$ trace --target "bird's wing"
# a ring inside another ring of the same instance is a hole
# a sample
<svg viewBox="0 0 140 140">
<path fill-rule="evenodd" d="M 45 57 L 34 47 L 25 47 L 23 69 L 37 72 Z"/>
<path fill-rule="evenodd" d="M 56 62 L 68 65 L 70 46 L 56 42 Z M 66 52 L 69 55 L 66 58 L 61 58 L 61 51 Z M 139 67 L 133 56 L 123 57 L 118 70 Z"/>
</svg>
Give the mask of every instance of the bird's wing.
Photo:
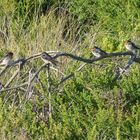
<svg viewBox="0 0 140 140">
<path fill-rule="evenodd" d="M 99 53 L 105 54 L 107 53 L 103 50 L 99 48 L 97 49 L 97 53 Z"/>
<path fill-rule="evenodd" d="M 138 49 L 140 49 L 140 46 L 139 45 L 135 46 L 137 45 L 134 46 Z"/>
<path fill-rule="evenodd" d="M 51 57 L 47 58 L 49 57 L 45 58 L 42 58 L 42 59 L 45 63 L 49 63 L 49 62 L 55 65 L 59 64 L 57 63 L 59 62 Z"/>
<path fill-rule="evenodd" d="M 49 55 L 49 54 L 45 54 L 47 55 L 43 58 L 47 60 L 52 60 L 53 59 L 52 56 Z"/>
<path fill-rule="evenodd" d="M 97 50 L 96 48 L 96 52 L 99 53 L 102 51 L 99 47 Z"/>
<path fill-rule="evenodd" d="M 136 44 L 132 42 L 132 47 L 133 45 L 136 49 L 140 49 L 140 45 L 139 48 L 137 44 L 136 46 Z"/>
<path fill-rule="evenodd" d="M 58 63 L 58 61 L 53 59 L 51 59 L 50 62 L 55 65 L 59 64 Z"/>
<path fill-rule="evenodd" d="M 107 54 L 104 50 L 101 50 L 102 53 Z"/>
</svg>

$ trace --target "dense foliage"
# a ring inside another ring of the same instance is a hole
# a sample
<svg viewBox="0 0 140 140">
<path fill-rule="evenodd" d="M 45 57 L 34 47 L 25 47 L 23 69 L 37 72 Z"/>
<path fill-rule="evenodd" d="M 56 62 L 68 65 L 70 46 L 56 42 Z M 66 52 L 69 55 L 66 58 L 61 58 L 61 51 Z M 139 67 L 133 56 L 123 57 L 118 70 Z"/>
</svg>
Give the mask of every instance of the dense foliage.
<svg viewBox="0 0 140 140">
<path fill-rule="evenodd" d="M 96 64 L 86 65 L 80 72 L 76 72 L 73 78 L 70 79 L 60 86 L 61 91 L 53 91 L 52 96 L 52 105 L 53 107 L 52 114 L 48 120 L 39 120 L 36 113 L 34 111 L 34 103 L 39 110 L 43 110 L 44 105 L 48 97 L 47 88 L 46 75 L 42 73 L 40 77 L 45 86 L 45 89 L 41 89 L 39 85 L 35 86 L 43 98 L 41 101 L 37 98 L 34 102 L 30 101 L 23 105 L 22 102 L 15 102 L 15 95 L 18 101 L 23 97 L 19 91 L 14 90 L 10 92 L 5 92 L 0 95 L 0 106 L 1 110 L 0 115 L 0 139 L 19 139 L 23 138 L 38 139 L 95 139 L 99 140 L 118 139 L 116 140 L 140 139 L 140 64 L 133 64 L 128 75 L 123 75 L 121 79 L 117 81 L 113 81 L 115 70 L 119 67 L 123 67 L 127 62 L 128 57 L 122 57 L 120 58 L 107 59 L 97 62 Z M 39 52 L 50 50 L 55 50 L 68 52 L 89 58 L 91 54 L 90 50 L 95 43 L 108 52 L 118 51 L 122 51 L 126 50 L 123 46 L 125 40 L 130 38 L 138 44 L 140 44 L 140 0 L 65 0 L 61 1 L 53 0 L 0 0 L 0 14 L 1 18 L 0 23 L 0 30 L 5 33 L 8 39 L 0 38 L 0 56 L 3 56 L 9 50 L 15 52 L 15 58 L 26 56 L 26 57 Z M 64 58 L 60 67 L 59 70 L 66 74 L 68 74 L 75 71 L 81 63 L 72 60 L 68 58 Z M 52 75 L 52 83 L 55 85 L 61 77 L 60 77 L 54 72 Z M 5 83 L 6 81 L 12 73 L 12 71 L 6 74 L 2 77 L 0 77 L 0 81 Z M 36 59 L 36 62 L 31 64 L 36 70 L 43 62 Z"/>
</svg>

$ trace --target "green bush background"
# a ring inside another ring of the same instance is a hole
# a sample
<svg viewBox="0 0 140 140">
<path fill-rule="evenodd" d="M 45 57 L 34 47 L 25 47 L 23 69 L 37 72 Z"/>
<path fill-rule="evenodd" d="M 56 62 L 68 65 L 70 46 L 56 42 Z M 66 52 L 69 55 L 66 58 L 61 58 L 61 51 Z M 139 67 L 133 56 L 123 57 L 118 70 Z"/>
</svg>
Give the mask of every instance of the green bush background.
<svg viewBox="0 0 140 140">
<path fill-rule="evenodd" d="M 17 104 L 12 104 L 13 96 L 10 99 L 4 100 L 10 92 L 1 93 L 0 104 L 1 112 L 0 113 L 0 139 L 20 139 L 20 136 L 27 138 L 26 134 L 21 134 L 24 129 L 30 139 L 72 139 L 107 140 L 111 139 L 124 140 L 140 140 L 140 68 L 139 64 L 133 64 L 131 68 L 128 76 L 124 75 L 120 81 L 112 82 L 114 77 L 114 72 L 117 67 L 123 67 L 127 62 L 127 56 L 115 59 L 109 60 L 108 59 L 97 62 L 98 64 L 88 65 L 81 71 L 76 73 L 75 76 L 63 84 L 61 93 L 56 92 L 52 93 L 52 104 L 53 108 L 52 115 L 47 124 L 44 120 L 38 121 L 36 118 L 36 113 L 32 111 L 34 106 L 30 101 L 21 109 L 19 109 Z M 136 44 L 140 44 L 140 4 L 139 0 L 70 0 L 72 1 L 66 0 L 61 1 L 53 0 L 0 0 L 0 14 L 1 18 L 0 23 L 0 30 L 4 32 L 8 38 L 5 43 L 1 38 L 0 49 L 1 58 L 8 50 L 15 52 L 15 58 L 23 56 L 29 56 L 35 53 L 51 50 L 55 50 L 73 53 L 87 58 L 91 56 L 91 52 L 90 51 L 95 43 L 108 52 L 121 51 L 126 51 L 123 45 L 125 40 L 131 38 Z M 68 74 L 76 70 L 81 63 L 66 58 L 60 70 Z M 48 95 L 47 90 L 42 90 L 37 84 L 36 87 L 41 93 L 44 98 Z M 35 103 L 38 108 L 42 109 L 44 104 L 44 100 L 41 102 L 36 99 Z M 43 62 L 38 60 L 32 64 L 36 69 Z M 8 74 L 0 79 L 4 82 L 9 78 Z M 42 82 L 47 85 L 46 80 L 42 73 L 41 78 Z M 58 82 L 58 79 L 53 76 L 52 77 L 54 84 Z M 16 94 L 20 95 L 18 91 L 13 91 L 13 95 Z"/>
</svg>

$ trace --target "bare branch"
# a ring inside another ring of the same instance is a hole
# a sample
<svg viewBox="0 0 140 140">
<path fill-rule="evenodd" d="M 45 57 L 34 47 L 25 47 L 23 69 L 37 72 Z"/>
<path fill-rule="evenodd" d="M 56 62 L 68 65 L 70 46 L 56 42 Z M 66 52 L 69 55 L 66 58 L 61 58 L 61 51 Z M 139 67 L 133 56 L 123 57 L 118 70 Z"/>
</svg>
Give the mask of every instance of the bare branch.
<svg viewBox="0 0 140 140">
<path fill-rule="evenodd" d="M 51 79 L 50 74 L 51 76 L 50 69 L 50 63 L 48 63 L 47 66 L 47 71 L 46 69 L 47 75 L 48 89 L 48 98 L 49 102 L 48 100 L 49 108 L 48 112 L 49 118 L 51 116 L 52 112 L 51 98 L 51 81 L 50 77 Z"/>
<path fill-rule="evenodd" d="M 7 88 L 14 79 L 18 74 L 19 72 L 19 70 L 15 71 L 15 73 L 13 75 L 7 82 L 4 86 L 4 88 Z"/>
<path fill-rule="evenodd" d="M 63 78 L 61 80 L 57 85 L 57 87 L 61 84 L 65 82 L 67 80 L 74 76 L 74 73 L 72 73 Z"/>
<path fill-rule="evenodd" d="M 9 65 L 7 65 L 1 70 L 0 75 L 0 76 L 4 74 L 7 69 L 8 69 Z"/>
<path fill-rule="evenodd" d="M 55 60 L 56 59 L 63 56 L 66 57 L 70 57 L 72 59 L 83 62 L 85 63 L 81 65 L 75 72 L 77 72 L 81 70 L 86 64 L 90 64 L 103 59 L 112 57 L 121 56 L 130 56 L 133 57 L 133 60 L 134 61 L 131 63 L 130 63 L 124 68 L 127 69 L 129 68 L 132 63 L 134 62 L 140 63 L 140 58 L 138 57 L 134 57 L 132 56 L 134 56 L 135 55 L 131 52 L 121 52 L 111 53 L 107 53 L 107 54 L 100 57 L 95 57 L 89 58 L 89 59 L 74 55 L 69 53 L 53 51 L 47 51 L 47 53 L 56 53 L 54 54 L 56 55 L 52 56 Z M 6 84 L 5 87 L 5 89 L 1 89 L 0 92 L 8 91 L 14 89 L 18 89 L 24 86 L 27 86 L 26 92 L 28 92 L 32 83 L 34 80 L 38 75 L 43 68 L 47 66 L 48 65 L 44 63 L 35 73 L 31 76 L 29 81 L 24 83 L 20 85 L 14 86 L 16 87 L 7 88 L 9 85 L 17 75 L 18 72 L 16 71 L 15 73 Z M 40 58 L 42 53 L 38 53 L 38 54 L 33 55 L 27 58 L 21 58 L 15 61 L 9 65 L 4 68 L 0 73 L 0 77 L 4 72 L 5 74 L 5 72 L 9 67 L 18 65 L 18 64 L 20 65 L 19 72 L 21 69 L 24 65 L 24 64 L 32 59 Z M 68 79 L 72 77 L 73 75 L 74 77 L 74 72 L 72 72 L 72 73 L 65 77 L 60 81 L 58 85 L 59 85 L 64 82 Z M 53 67 L 53 69 L 57 71 L 57 69 L 54 69 Z M 49 70 L 50 70 L 51 67 L 49 67 Z M 122 71 L 121 76 L 123 73 Z M 48 72 L 49 75 L 49 71 Z M 62 72 L 61 74 L 63 74 Z M 26 72 L 27 74 L 27 71 Z"/>
<path fill-rule="evenodd" d="M 51 67 L 49 68 L 55 71 L 56 71 L 64 76 L 65 76 L 65 74 L 57 69 L 53 67 L 49 66 Z"/>
<path fill-rule="evenodd" d="M 22 84 L 14 87 L 4 89 L 0 90 L 0 93 L 3 92 L 15 89 L 17 89 L 24 86 L 28 85 L 28 82 L 26 82 Z"/>
<path fill-rule="evenodd" d="M 42 53 L 37 53 L 39 54 L 35 54 L 25 59 L 25 61 L 30 61 L 28 60 L 33 59 L 40 58 L 40 57 Z M 61 53 L 58 51 L 46 51 L 46 53 Z"/>
<path fill-rule="evenodd" d="M 61 56 L 64 56 L 69 57 L 75 60 L 80 61 L 87 63 L 93 63 L 93 62 L 101 60 L 105 58 L 119 56 L 131 56 L 135 55 L 131 52 L 121 52 L 111 53 L 107 53 L 107 54 L 100 57 L 97 57 L 89 59 L 84 58 L 68 53 L 64 53 L 66 52 L 62 53 L 64 52 L 60 53 L 57 53 L 53 58 L 55 59 Z M 138 63 L 140 63 L 140 58 L 135 58 L 134 61 Z"/>
<path fill-rule="evenodd" d="M 131 57 L 128 61 L 127 65 L 123 68 L 124 69 L 119 68 L 118 72 L 117 72 L 113 81 L 115 81 L 119 79 L 120 79 L 121 76 L 126 72 L 127 72 L 127 71 L 134 62 L 135 57 Z"/>
<path fill-rule="evenodd" d="M 27 90 L 27 94 L 29 90 L 32 83 L 41 70 L 45 67 L 46 67 L 47 64 L 45 63 L 41 66 L 40 67 L 34 74 L 31 78 L 29 82 L 28 81 L 28 86 L 26 92 Z"/>
<path fill-rule="evenodd" d="M 29 72 L 28 76 L 29 74 L 28 79 L 28 85 L 26 93 L 26 99 L 30 99 L 30 98 L 32 94 L 33 85 L 31 81 L 32 76 L 33 78 L 33 73 L 31 68 L 29 71 Z"/>
</svg>

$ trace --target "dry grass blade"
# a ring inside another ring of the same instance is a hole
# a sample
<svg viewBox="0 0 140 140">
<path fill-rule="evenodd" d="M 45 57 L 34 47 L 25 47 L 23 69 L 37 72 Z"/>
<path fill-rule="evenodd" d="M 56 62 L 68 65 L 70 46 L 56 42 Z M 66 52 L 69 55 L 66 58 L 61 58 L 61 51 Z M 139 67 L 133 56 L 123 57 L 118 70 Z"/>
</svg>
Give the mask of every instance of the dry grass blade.
<svg viewBox="0 0 140 140">
<path fill-rule="evenodd" d="M 20 88 L 28 85 L 28 82 L 26 82 L 20 85 L 8 88 L 0 90 L 0 93 L 11 90 L 15 89 L 19 89 Z"/>
</svg>

